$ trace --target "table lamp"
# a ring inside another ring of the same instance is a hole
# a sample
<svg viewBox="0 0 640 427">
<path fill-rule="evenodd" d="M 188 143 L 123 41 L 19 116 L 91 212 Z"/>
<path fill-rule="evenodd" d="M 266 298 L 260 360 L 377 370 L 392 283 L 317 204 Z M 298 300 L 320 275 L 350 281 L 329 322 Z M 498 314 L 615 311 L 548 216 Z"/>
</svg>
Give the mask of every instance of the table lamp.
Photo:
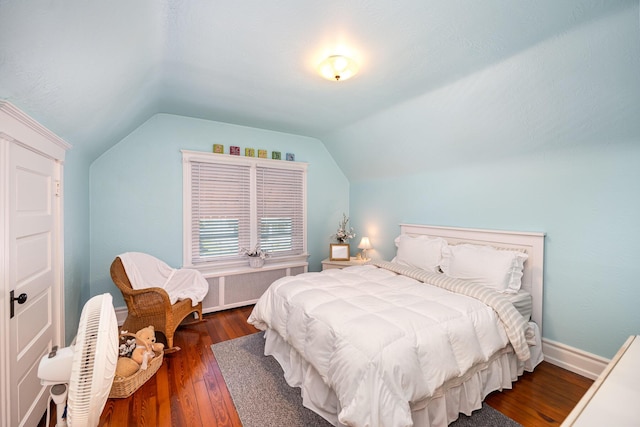
<svg viewBox="0 0 640 427">
<path fill-rule="evenodd" d="M 367 250 L 372 248 L 369 238 L 365 236 L 364 238 L 363 236 L 358 246 L 359 249 L 362 249 L 362 258 L 363 260 L 367 260 Z"/>
</svg>

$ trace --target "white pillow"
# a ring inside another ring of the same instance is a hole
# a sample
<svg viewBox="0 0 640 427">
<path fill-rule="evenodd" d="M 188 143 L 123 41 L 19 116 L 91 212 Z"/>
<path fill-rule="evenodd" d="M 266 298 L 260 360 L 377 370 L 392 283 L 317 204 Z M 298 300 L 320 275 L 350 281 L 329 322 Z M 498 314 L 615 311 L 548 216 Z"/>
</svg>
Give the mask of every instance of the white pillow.
<svg viewBox="0 0 640 427">
<path fill-rule="evenodd" d="M 474 281 L 502 293 L 515 293 L 520 289 L 524 263 L 529 256 L 525 253 L 516 251 L 500 250 L 490 246 L 465 244 L 443 247 L 441 269 L 448 276 Z"/>
<path fill-rule="evenodd" d="M 397 249 L 397 253 L 394 262 L 404 265 L 415 267 L 434 272 L 439 272 L 438 268 L 441 262 L 442 256 L 442 250 L 447 244 L 446 240 L 439 238 L 432 238 L 425 236 L 411 236 L 403 234 L 394 239 Z"/>
</svg>

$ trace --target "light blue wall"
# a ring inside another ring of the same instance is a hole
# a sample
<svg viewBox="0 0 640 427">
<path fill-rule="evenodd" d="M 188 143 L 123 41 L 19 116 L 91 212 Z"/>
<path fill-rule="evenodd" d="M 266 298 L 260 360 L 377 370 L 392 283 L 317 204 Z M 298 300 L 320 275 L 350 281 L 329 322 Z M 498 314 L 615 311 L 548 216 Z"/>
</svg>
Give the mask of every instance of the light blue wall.
<svg viewBox="0 0 640 427">
<path fill-rule="evenodd" d="M 640 232 L 640 143 L 631 143 L 574 150 L 564 150 L 460 168 L 441 170 L 385 180 L 358 183 L 351 186 L 351 215 L 369 237 L 376 250 L 372 255 L 391 260 L 396 249 L 390 243 L 399 232 L 398 223 L 409 223 L 546 232 L 545 251 L 544 337 L 610 358 L 628 336 L 640 332 L 640 310 L 636 307 L 640 301 L 640 265 L 638 261 Z"/>
<path fill-rule="evenodd" d="M 379 257 L 390 258 L 394 255 L 393 239 L 401 222 L 454 226 L 546 232 L 545 257 L 544 337 L 605 357 L 611 357 L 629 335 L 640 333 L 640 269 L 638 243 L 640 239 L 640 27 L 637 1 L 626 9 L 588 23 L 457 82 L 416 98 L 327 136 L 324 141 L 351 182 L 350 213 L 359 234 L 368 233 Z"/>
<path fill-rule="evenodd" d="M 67 345 L 72 341 L 76 334 L 82 308 L 89 297 L 89 222 L 89 173 L 90 161 L 88 156 L 79 149 L 73 147 L 67 152 L 64 167 L 64 255 L 65 337 Z"/>
<path fill-rule="evenodd" d="M 307 186 L 309 267 L 310 271 L 320 271 L 320 261 L 328 255 L 328 243 L 342 212 L 348 211 L 348 182 L 321 142 L 313 138 L 172 115 L 159 114 L 154 116 L 91 164 L 90 181 L 91 205 L 90 284 L 91 295 L 106 292 L 113 293 L 115 307 L 124 305 L 122 298 L 109 277 L 109 267 L 115 256 L 125 251 L 139 251 L 151 253 L 176 268 L 182 264 L 182 164 L 181 149 L 210 152 L 214 143 L 224 144 L 228 153 L 228 145 L 239 145 L 242 152 L 248 147 L 294 153 L 297 161 L 309 162 Z"/>
</svg>

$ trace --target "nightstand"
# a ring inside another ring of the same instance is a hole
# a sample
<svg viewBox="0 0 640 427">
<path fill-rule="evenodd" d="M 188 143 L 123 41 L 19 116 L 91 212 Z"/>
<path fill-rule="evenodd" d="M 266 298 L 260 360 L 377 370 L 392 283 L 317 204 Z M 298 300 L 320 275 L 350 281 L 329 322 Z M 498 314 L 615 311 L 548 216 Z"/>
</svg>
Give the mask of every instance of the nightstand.
<svg viewBox="0 0 640 427">
<path fill-rule="evenodd" d="M 360 260 L 355 257 L 351 257 L 349 261 L 332 261 L 328 258 L 322 261 L 322 270 L 335 269 L 340 269 L 351 266 L 359 265 L 363 265 L 371 259 L 364 260 Z"/>
</svg>

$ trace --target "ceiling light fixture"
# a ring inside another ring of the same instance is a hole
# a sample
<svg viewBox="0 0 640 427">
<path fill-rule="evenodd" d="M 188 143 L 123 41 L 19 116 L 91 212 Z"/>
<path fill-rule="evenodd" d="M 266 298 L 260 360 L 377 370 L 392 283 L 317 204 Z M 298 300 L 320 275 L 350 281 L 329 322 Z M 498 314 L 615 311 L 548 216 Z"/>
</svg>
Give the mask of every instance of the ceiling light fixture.
<svg viewBox="0 0 640 427">
<path fill-rule="evenodd" d="M 358 65 L 352 58 L 341 55 L 331 55 L 321 62 L 318 67 L 320 73 L 325 79 L 338 81 L 345 80 L 353 76 L 358 71 Z"/>
</svg>

